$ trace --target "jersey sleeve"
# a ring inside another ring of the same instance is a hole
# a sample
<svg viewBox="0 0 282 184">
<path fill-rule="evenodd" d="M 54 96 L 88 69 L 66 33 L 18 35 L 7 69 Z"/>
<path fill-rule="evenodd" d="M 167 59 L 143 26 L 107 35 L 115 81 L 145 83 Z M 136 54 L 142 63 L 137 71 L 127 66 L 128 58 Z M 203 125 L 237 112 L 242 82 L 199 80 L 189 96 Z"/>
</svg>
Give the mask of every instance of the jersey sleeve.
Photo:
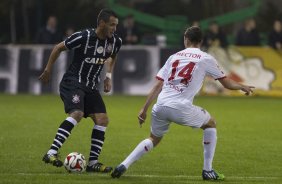
<svg viewBox="0 0 282 184">
<path fill-rule="evenodd" d="M 211 76 L 212 77 L 216 80 L 221 79 L 226 77 L 225 73 L 222 71 L 217 63 L 216 59 L 215 58 L 210 56 L 206 61 L 206 71 L 207 75 Z"/>
<path fill-rule="evenodd" d="M 119 37 L 115 37 L 114 39 L 115 39 L 114 47 L 113 50 L 114 48 L 112 55 L 111 53 L 111 57 L 116 56 L 120 49 L 122 45 L 122 39 Z"/>
<path fill-rule="evenodd" d="M 170 65 L 170 62 L 172 58 L 172 56 L 170 56 L 164 65 L 159 71 L 156 77 L 156 79 L 163 81 L 168 78 Z"/>
<path fill-rule="evenodd" d="M 81 45 L 86 41 L 82 41 L 86 39 L 84 32 L 82 31 L 78 32 L 76 32 L 72 34 L 72 35 L 67 38 L 66 39 L 64 42 L 65 45 L 69 50 L 81 47 Z"/>
</svg>

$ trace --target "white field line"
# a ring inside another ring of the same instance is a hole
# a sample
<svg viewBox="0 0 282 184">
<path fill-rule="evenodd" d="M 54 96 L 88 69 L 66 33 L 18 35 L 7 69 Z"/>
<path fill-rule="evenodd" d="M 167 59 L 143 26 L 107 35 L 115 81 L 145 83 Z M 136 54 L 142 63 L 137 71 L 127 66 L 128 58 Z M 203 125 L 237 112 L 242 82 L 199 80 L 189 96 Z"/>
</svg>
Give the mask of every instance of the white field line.
<svg viewBox="0 0 282 184">
<path fill-rule="evenodd" d="M 175 179 L 179 178 L 196 179 L 201 179 L 201 176 L 197 176 L 181 175 L 174 175 L 170 176 L 160 175 L 144 175 L 128 174 L 124 174 L 124 177 L 143 178 L 170 178 Z M 226 179 L 243 180 L 274 180 L 281 179 L 280 177 L 264 176 L 226 176 Z M 0 173 L 0 177 L 2 175 L 12 175 L 16 176 L 17 175 L 22 176 L 43 176 L 62 175 L 69 175 L 69 173 L 29 173 Z M 102 177 L 111 177 L 108 175 L 103 174 L 99 175 L 95 175 L 95 176 Z M 86 176 L 88 175 L 83 175 Z M 90 176 L 89 174 L 88 176 Z"/>
<path fill-rule="evenodd" d="M 126 175 L 124 176 L 131 177 L 139 177 L 156 178 L 185 178 L 196 179 L 200 179 L 203 177 L 199 176 L 196 176 L 182 175 L 169 176 L 155 175 Z M 226 179 L 232 179 L 249 180 L 261 180 L 268 179 L 272 179 L 274 180 L 279 178 L 277 177 L 260 177 L 252 176 L 248 177 L 238 176 L 227 176 Z"/>
</svg>

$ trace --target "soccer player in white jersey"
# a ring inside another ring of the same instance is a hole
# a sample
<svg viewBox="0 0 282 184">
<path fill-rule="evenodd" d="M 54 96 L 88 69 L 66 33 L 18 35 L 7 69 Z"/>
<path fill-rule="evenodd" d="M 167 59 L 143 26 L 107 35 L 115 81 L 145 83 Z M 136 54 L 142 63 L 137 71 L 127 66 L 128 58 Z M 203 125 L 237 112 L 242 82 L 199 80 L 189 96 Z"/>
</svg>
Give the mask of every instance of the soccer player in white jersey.
<svg viewBox="0 0 282 184">
<path fill-rule="evenodd" d="M 225 176 L 214 170 L 212 166 L 212 163 L 215 151 L 217 138 L 216 126 L 216 122 L 206 110 L 200 107 L 193 105 L 193 98 L 199 91 L 206 75 L 208 75 L 219 81 L 225 88 L 232 90 L 242 90 L 247 95 L 253 92 L 252 90 L 253 86 L 242 85 L 226 77 L 224 73 L 219 68 L 215 59 L 207 53 L 201 51 L 200 48 L 202 41 L 202 33 L 199 27 L 190 27 L 185 31 L 184 38 L 185 49 L 176 53 L 169 57 L 165 64 L 157 74 L 157 82 L 149 94 L 145 103 L 140 112 L 138 117 L 140 125 L 145 122 L 146 117 L 146 113 L 150 105 L 156 97 L 158 97 L 157 101 L 152 110 L 151 129 L 150 137 L 140 142 L 136 148 L 131 153 L 122 163 L 115 168 L 111 175 L 114 178 L 118 178 L 128 169 L 131 164 L 137 160 L 143 155 L 148 152 L 160 142 L 163 136 L 167 132 L 171 122 L 195 128 L 199 128 L 203 129 L 204 162 L 203 167 L 202 176 L 204 180 L 222 180 Z"/>
</svg>

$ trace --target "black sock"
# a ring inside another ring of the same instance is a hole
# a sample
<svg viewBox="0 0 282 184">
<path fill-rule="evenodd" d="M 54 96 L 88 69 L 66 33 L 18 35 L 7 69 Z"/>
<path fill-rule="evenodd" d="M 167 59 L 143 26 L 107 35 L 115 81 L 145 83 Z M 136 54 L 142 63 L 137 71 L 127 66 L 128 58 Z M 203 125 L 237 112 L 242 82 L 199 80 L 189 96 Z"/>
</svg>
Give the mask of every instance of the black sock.
<svg viewBox="0 0 282 184">
<path fill-rule="evenodd" d="M 64 120 L 59 127 L 54 139 L 53 143 L 50 148 L 49 152 L 57 153 L 57 152 L 62 146 L 66 139 L 70 136 L 71 132 L 74 127 L 74 124 L 67 120 Z"/>
<path fill-rule="evenodd" d="M 105 128 L 107 127 L 97 126 L 95 125 L 92 131 L 91 140 L 91 147 L 89 159 L 89 165 L 93 165 L 96 161 L 97 162 L 99 156 L 103 146 L 105 138 Z"/>
</svg>

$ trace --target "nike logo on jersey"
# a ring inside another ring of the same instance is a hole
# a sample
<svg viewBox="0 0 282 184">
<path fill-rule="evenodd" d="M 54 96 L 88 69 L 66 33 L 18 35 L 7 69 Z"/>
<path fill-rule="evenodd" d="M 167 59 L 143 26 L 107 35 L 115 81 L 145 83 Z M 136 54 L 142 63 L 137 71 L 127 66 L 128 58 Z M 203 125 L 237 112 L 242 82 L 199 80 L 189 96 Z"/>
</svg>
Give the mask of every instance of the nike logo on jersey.
<svg viewBox="0 0 282 184">
<path fill-rule="evenodd" d="M 87 46 L 88 49 L 95 47 L 96 46 Z"/>
</svg>

